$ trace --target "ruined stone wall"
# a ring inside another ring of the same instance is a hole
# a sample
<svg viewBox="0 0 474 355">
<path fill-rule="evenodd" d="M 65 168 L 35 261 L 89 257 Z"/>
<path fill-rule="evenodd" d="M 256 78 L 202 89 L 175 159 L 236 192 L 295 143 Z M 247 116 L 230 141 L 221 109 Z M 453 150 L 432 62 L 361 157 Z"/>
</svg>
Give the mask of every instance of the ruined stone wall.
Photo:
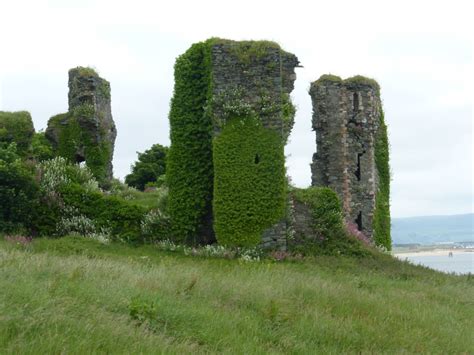
<svg viewBox="0 0 474 355">
<path fill-rule="evenodd" d="M 359 77 L 342 81 L 339 77 L 324 76 L 311 84 L 310 93 L 313 105 L 313 128 L 316 132 L 316 138 L 317 152 L 313 155 L 312 174 L 312 186 L 328 186 L 335 190 L 343 202 L 343 209 L 347 222 L 355 223 L 362 232 L 372 238 L 373 219 L 376 196 L 378 189 L 378 176 L 375 161 L 375 140 L 379 129 L 381 110 L 381 105 L 378 86 L 375 82 Z"/>
<path fill-rule="evenodd" d="M 238 113 L 245 114 L 252 113 L 257 115 L 265 127 L 275 131 L 282 135 L 286 141 L 294 122 L 294 112 L 285 112 L 285 105 L 292 105 L 289 96 L 293 90 L 296 77 L 295 69 L 300 63 L 295 55 L 284 51 L 276 43 L 263 41 L 256 42 L 252 41 L 238 42 L 225 40 L 215 42 L 211 49 L 212 73 L 212 99 L 211 103 L 216 133 L 222 128 L 229 116 Z"/>
<path fill-rule="evenodd" d="M 70 70 L 68 83 L 69 89 L 68 99 L 69 109 L 67 113 L 54 116 L 49 120 L 46 132 L 46 136 L 50 141 L 56 154 L 64 157 L 75 163 L 85 162 L 99 181 L 103 183 L 112 178 L 113 169 L 112 162 L 115 141 L 117 132 L 111 111 L 110 85 L 108 81 L 100 77 L 93 69 L 79 67 Z"/>
<path fill-rule="evenodd" d="M 235 172 L 248 181 L 247 188 L 256 193 L 274 183 L 278 188 L 268 196 L 262 195 L 262 199 L 267 200 L 269 206 L 261 205 L 260 209 L 282 210 L 280 220 L 262 232 L 260 244 L 265 248 L 286 249 L 287 226 L 285 218 L 286 181 L 284 175 L 285 170 L 283 149 L 294 122 L 294 109 L 289 96 L 294 87 L 296 77 L 295 70 L 299 63 L 295 56 L 282 50 L 277 44 L 270 42 L 250 42 L 216 41 L 211 48 L 212 75 L 212 98 L 209 104 L 214 128 L 214 136 L 219 137 L 229 120 L 238 117 L 256 117 L 267 131 L 276 133 L 280 138 L 280 144 L 273 148 L 280 151 L 281 160 L 274 160 L 278 166 L 273 180 L 264 169 L 272 169 L 276 166 L 265 165 L 265 160 L 270 158 L 258 141 L 246 145 L 246 136 L 241 139 L 243 150 L 256 149 L 253 153 L 237 152 L 233 159 L 251 159 L 252 163 L 244 167 L 245 171 Z M 249 226 L 253 228 L 261 221 L 250 222 L 253 216 L 249 211 Z M 227 186 L 217 185 L 220 190 L 237 188 L 231 184 Z M 269 215 L 273 212 L 257 211 L 265 215 Z M 260 164 L 261 169 L 250 166 Z M 216 175 L 214 180 L 219 181 L 220 177 Z M 241 164 L 237 160 L 230 164 Z M 261 188 L 262 182 L 268 186 Z M 232 207 L 239 205 L 236 201 Z M 244 216 L 246 211 L 241 211 Z M 272 204 L 271 199 L 276 200 Z"/>
</svg>

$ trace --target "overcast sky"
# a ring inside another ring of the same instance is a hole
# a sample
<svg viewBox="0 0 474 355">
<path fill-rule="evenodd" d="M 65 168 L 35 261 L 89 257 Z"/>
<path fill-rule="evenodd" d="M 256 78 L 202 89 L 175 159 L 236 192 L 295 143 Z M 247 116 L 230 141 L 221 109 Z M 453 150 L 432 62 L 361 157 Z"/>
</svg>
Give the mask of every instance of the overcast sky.
<svg viewBox="0 0 474 355">
<path fill-rule="evenodd" d="M 472 7 L 469 1 L 327 1 L 267 1 L 247 0 L 151 1 L 129 0 L 91 1 L 0 0 L 0 110 L 26 110 L 31 112 L 36 130 L 45 129 L 51 115 L 67 111 L 67 71 L 75 66 L 92 66 L 111 83 L 113 116 L 118 129 L 114 160 L 114 174 L 121 179 L 128 173 L 138 151 L 143 151 L 155 143 L 169 145 L 168 111 L 173 88 L 173 65 L 176 58 L 194 43 L 212 37 L 277 41 L 286 50 L 296 54 L 304 68 L 297 69 L 298 76 L 292 96 L 297 107 L 296 122 L 286 150 L 288 171 L 295 185 L 303 187 L 310 185 L 310 162 L 315 149 L 315 133 L 311 131 L 311 100 L 307 92 L 310 82 L 327 72 L 345 77 L 359 74 L 375 78 L 380 84 L 391 148 L 392 190 L 392 217 L 424 215 L 468 213 L 473 211 L 473 185 L 472 54 Z"/>
</svg>

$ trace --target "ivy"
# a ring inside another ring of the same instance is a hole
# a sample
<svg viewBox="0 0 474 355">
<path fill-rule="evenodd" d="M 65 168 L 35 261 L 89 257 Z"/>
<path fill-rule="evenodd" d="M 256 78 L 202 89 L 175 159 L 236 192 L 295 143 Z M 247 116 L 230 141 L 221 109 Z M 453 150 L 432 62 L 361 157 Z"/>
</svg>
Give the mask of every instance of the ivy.
<svg viewBox="0 0 474 355">
<path fill-rule="evenodd" d="M 279 134 L 263 127 L 259 119 L 252 117 L 235 117 L 228 122 L 220 134 L 214 140 L 214 226 L 218 243 L 227 246 L 236 246 L 253 247 L 260 243 L 263 231 L 270 227 L 285 216 L 286 188 L 283 143 Z"/>
<path fill-rule="evenodd" d="M 83 158 L 97 180 L 102 184 L 106 182 L 109 159 L 112 150 L 111 143 L 104 140 L 96 142 L 88 131 L 81 126 L 80 121 L 91 120 L 91 117 L 84 117 L 85 112 L 78 110 L 83 115 L 79 116 L 75 116 L 76 110 L 71 113 L 60 114 L 51 118 L 48 124 L 49 127 L 54 128 L 58 135 L 57 146 L 53 147 L 55 155 L 64 157 L 73 163 L 77 162 L 78 158 Z M 86 104 L 83 108 L 88 107 Z"/>
<path fill-rule="evenodd" d="M 311 220 L 312 235 L 308 236 L 295 236 L 300 240 L 296 243 L 289 243 L 290 250 L 304 254 L 329 255 L 339 255 L 366 256 L 368 253 L 359 241 L 349 236 L 344 227 L 343 213 L 341 203 L 337 194 L 331 189 L 327 187 L 311 187 L 304 189 L 295 189 L 292 193 L 294 199 L 308 207 L 310 212 Z"/>
<path fill-rule="evenodd" d="M 211 120 L 205 109 L 206 103 L 211 94 L 210 78 L 211 70 L 210 41 L 195 44 L 186 52 L 178 58 L 175 64 L 175 84 L 169 117 L 171 145 L 167 162 L 167 183 L 169 187 L 169 210 L 174 237 L 178 241 L 197 243 L 212 238 L 211 218 L 212 214 L 213 167 L 212 162 L 212 134 L 213 128 Z"/>
<path fill-rule="evenodd" d="M 391 251 L 391 236 L 390 232 L 391 228 L 390 205 L 390 179 L 389 156 L 389 148 L 387 132 L 387 127 L 385 123 L 383 110 L 381 109 L 379 125 L 379 130 L 376 138 L 375 147 L 375 163 L 379 178 L 379 189 L 377 193 L 376 198 L 373 220 L 373 232 L 376 245 L 382 246 Z"/>
</svg>

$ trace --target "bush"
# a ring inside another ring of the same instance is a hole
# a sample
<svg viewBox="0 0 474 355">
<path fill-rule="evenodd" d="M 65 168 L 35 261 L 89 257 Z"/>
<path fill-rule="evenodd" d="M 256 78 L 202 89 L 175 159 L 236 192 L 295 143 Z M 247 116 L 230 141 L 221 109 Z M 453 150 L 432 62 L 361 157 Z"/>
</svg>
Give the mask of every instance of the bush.
<svg viewBox="0 0 474 355">
<path fill-rule="evenodd" d="M 141 221 L 146 211 L 145 208 L 135 205 L 114 196 L 107 196 L 100 192 L 92 191 L 87 190 L 77 183 L 70 183 L 61 187 L 60 192 L 65 206 L 71 206 L 77 209 L 80 214 L 92 220 L 96 228 L 104 228 L 109 229 L 112 237 L 124 241 L 135 243 L 142 242 L 141 229 Z"/>
<path fill-rule="evenodd" d="M 293 195 L 296 200 L 308 206 L 311 212 L 313 236 L 302 236 L 302 240 L 297 243 L 290 243 L 290 250 L 304 254 L 313 254 L 336 255 L 340 254 L 358 256 L 366 256 L 368 252 L 359 241 L 349 235 L 346 230 L 344 223 L 341 203 L 336 193 L 328 187 L 310 187 L 306 189 L 294 189 Z"/>
<path fill-rule="evenodd" d="M 132 167 L 132 172 L 125 177 L 125 181 L 128 185 L 143 191 L 149 183 L 157 183 L 160 177 L 164 175 L 166 171 L 166 157 L 168 152 L 168 148 L 160 145 L 161 144 L 155 144 L 149 149 L 142 153 L 138 153 L 138 160 Z"/>
<path fill-rule="evenodd" d="M 14 112 L 8 112 L 0 111 L 0 146 L 6 147 L 13 142 L 16 143 L 17 150 L 17 154 L 22 157 L 26 156 L 31 144 L 34 134 L 34 128 L 31 116 L 28 112 L 24 111 Z"/>
<path fill-rule="evenodd" d="M 16 143 L 11 143 L 5 148 L 0 148 L 0 232 L 10 233 L 23 230 L 31 231 L 37 210 L 39 189 L 34 179 L 32 169 L 23 162 L 17 152 Z"/>
<path fill-rule="evenodd" d="M 163 212 L 157 209 L 154 209 L 145 214 L 142 220 L 141 225 L 141 232 L 144 238 L 148 241 L 153 241 L 166 240 L 170 238 L 171 228 L 169 217 Z"/>
</svg>

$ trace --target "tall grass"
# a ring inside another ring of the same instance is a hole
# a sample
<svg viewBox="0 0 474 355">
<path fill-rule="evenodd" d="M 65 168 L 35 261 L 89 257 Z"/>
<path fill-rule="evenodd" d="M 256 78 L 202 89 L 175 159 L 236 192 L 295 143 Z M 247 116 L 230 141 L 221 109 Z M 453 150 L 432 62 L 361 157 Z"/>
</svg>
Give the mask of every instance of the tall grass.
<svg viewBox="0 0 474 355">
<path fill-rule="evenodd" d="M 322 353 L 396 352 L 469 353 L 474 349 L 472 334 L 474 314 L 474 279 L 470 276 L 446 275 L 382 255 L 361 259 L 342 257 L 322 257 L 295 262 L 246 262 L 235 260 L 189 257 L 179 254 L 159 251 L 151 246 L 133 248 L 119 244 L 103 245 L 92 240 L 68 237 L 56 240 L 41 239 L 26 245 L 0 241 L 0 353 L 42 354 L 127 353 Z"/>
</svg>

